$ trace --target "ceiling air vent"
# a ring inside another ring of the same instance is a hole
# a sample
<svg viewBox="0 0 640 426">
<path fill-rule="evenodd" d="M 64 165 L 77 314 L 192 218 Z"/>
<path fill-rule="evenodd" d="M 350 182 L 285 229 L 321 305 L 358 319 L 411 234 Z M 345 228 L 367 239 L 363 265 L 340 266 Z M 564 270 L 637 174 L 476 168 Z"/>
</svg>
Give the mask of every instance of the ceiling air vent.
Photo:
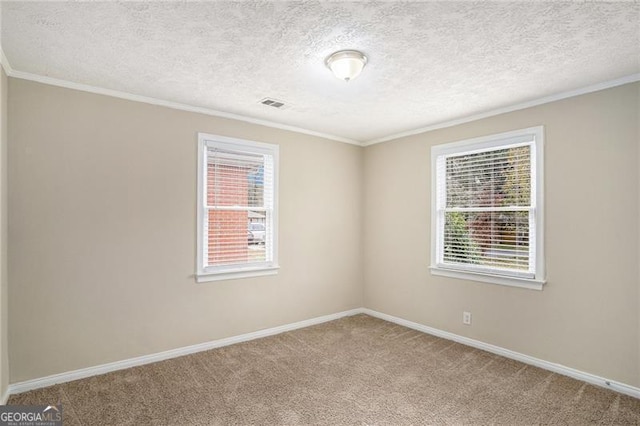
<svg viewBox="0 0 640 426">
<path fill-rule="evenodd" d="M 285 103 L 281 101 L 271 98 L 265 98 L 260 101 L 261 104 L 279 109 L 282 109 L 285 105 Z"/>
</svg>

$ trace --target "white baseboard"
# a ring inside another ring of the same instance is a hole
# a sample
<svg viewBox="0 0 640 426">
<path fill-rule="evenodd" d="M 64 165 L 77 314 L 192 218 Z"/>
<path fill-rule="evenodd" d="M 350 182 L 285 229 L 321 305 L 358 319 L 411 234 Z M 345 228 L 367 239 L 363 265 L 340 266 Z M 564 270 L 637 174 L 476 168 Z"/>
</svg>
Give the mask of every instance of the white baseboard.
<svg viewBox="0 0 640 426">
<path fill-rule="evenodd" d="M 6 404 L 9 395 L 17 394 L 31 390 L 133 367 L 178 357 L 216 348 L 278 334 L 362 313 L 419 331 L 483 350 L 589 383 L 598 386 L 616 391 L 640 399 L 640 388 L 604 378 L 568 367 L 536 358 L 500 347 L 396 317 L 366 308 L 358 308 L 350 310 L 258 331 L 162 352 L 101 365 L 12 384 L 11 383 L 2 398 L 2 404 Z"/>
<path fill-rule="evenodd" d="M 248 341 L 319 324 L 364 312 L 361 308 L 351 310 L 323 316 L 275 327 L 235 336 L 152 354 L 77 370 L 53 375 L 41 378 L 10 384 L 6 396 L 12 395 L 71 381 L 133 367 L 152 363 L 195 353 L 238 343 Z"/>
<path fill-rule="evenodd" d="M 640 398 L 640 388 L 618 382 L 558 364 L 546 361 L 507 349 L 462 336 L 451 333 L 393 316 L 372 310 L 364 307 L 361 311 L 368 315 L 394 323 L 419 331 L 476 348 L 512 359 L 579 380 L 598 386 L 616 391 L 636 398 Z"/>
</svg>

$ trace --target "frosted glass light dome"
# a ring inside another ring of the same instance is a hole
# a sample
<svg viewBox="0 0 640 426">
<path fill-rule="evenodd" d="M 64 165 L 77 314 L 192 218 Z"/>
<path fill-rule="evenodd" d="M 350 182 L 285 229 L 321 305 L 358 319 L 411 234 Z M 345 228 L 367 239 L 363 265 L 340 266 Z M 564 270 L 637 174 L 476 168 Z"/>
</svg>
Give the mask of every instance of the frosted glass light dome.
<svg viewBox="0 0 640 426">
<path fill-rule="evenodd" d="M 326 64 L 337 78 L 347 81 L 347 82 L 357 77 L 362 71 L 367 62 L 367 57 L 361 52 L 353 50 L 342 50 L 334 53 L 326 59 Z"/>
</svg>

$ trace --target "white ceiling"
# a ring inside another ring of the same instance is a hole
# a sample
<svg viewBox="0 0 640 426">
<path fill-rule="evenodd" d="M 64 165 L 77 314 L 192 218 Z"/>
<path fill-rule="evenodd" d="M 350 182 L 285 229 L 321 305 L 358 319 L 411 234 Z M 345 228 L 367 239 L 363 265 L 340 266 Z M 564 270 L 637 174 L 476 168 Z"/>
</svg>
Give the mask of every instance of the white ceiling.
<svg viewBox="0 0 640 426">
<path fill-rule="evenodd" d="M 640 2 L 418 2 L 240 1 L 180 2 L 1 2 L 1 45 L 11 68 L 19 74 L 26 73 L 184 104 L 281 124 L 361 142 L 429 126 L 640 73 Z M 325 57 L 340 49 L 360 49 L 370 60 L 359 79 L 346 83 L 333 77 L 324 64 Z M 287 105 L 281 111 L 258 103 L 265 96 L 284 101 Z"/>
</svg>

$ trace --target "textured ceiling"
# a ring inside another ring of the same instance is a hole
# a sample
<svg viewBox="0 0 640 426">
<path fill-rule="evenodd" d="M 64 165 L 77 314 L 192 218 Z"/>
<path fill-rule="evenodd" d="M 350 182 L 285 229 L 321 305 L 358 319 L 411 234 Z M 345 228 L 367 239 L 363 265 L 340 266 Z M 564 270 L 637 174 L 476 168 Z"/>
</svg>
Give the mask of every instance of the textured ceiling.
<svg viewBox="0 0 640 426">
<path fill-rule="evenodd" d="M 640 2 L 433 2 L 217 1 L 213 2 L 1 2 L 1 44 L 12 70 L 261 119 L 359 141 L 368 141 L 404 131 L 432 125 L 635 74 L 640 72 Z M 346 83 L 333 77 L 323 63 L 326 57 L 338 49 L 361 49 L 370 60 L 359 79 Z M 259 104 L 265 96 L 284 101 L 287 107 L 279 110 Z"/>
</svg>

